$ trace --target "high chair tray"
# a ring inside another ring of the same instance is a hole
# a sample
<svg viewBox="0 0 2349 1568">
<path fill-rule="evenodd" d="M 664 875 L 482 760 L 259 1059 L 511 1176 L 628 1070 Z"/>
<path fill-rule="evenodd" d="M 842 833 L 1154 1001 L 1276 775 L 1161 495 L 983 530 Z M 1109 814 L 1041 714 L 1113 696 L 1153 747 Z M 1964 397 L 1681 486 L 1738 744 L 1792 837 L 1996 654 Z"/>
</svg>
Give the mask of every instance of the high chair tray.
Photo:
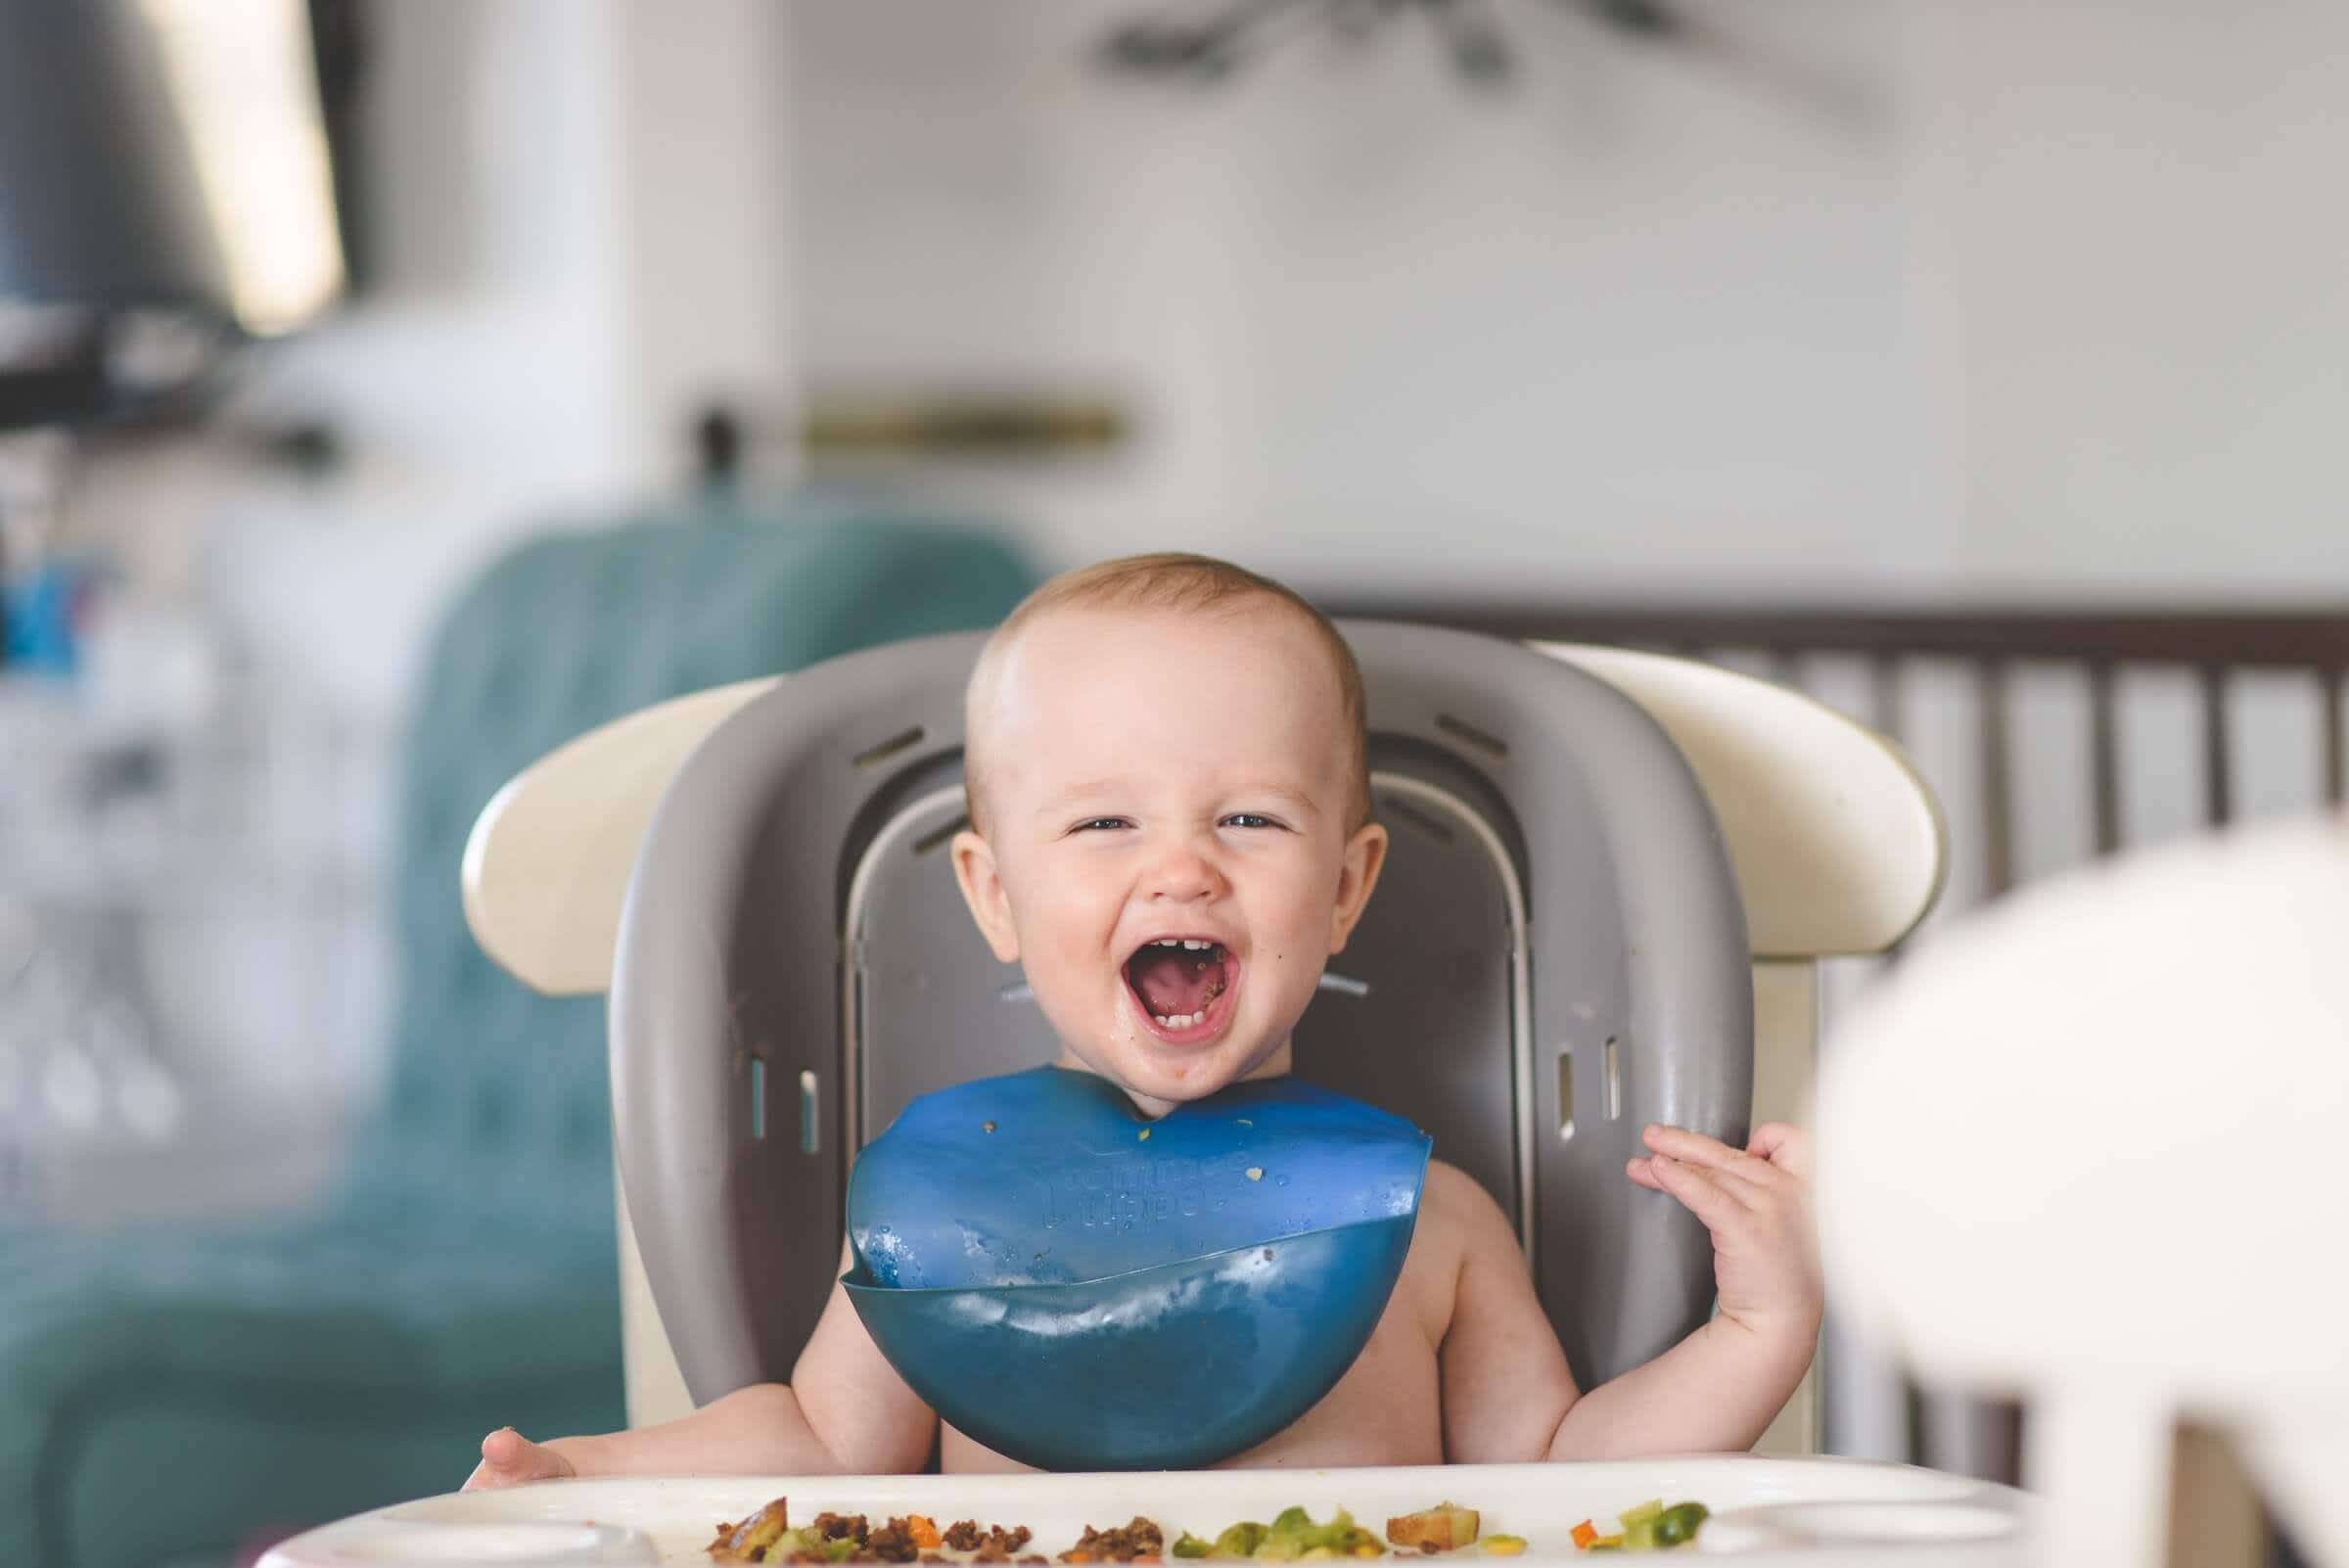
<svg viewBox="0 0 2349 1568">
<path fill-rule="evenodd" d="M 1110 1528 L 1141 1515 L 1158 1522 L 1170 1546 L 1185 1530 L 1208 1540 L 1241 1519 L 1267 1521 L 1295 1504 L 1321 1520 L 1341 1506 L 1376 1535 L 1389 1517 L 1451 1502 L 1480 1511 L 1482 1533 L 1522 1536 L 1528 1546 L 1508 1561 L 1529 1567 L 1593 1560 L 1574 1547 L 1570 1532 L 1584 1519 L 1612 1531 L 1618 1513 L 1651 1499 L 1702 1501 L 1711 1512 L 1693 1547 L 1769 1568 L 1894 1562 L 1905 1568 L 2024 1568 L 2022 1530 L 2033 1500 L 2013 1489 L 1914 1467 L 1847 1459 L 1715 1455 L 1550 1465 L 1436 1466 L 1366 1469 L 859 1477 L 747 1477 L 587 1479 L 431 1498 L 363 1514 L 300 1535 L 265 1554 L 257 1568 L 348 1568 L 490 1563 L 502 1568 L 589 1568 L 593 1565 L 706 1565 L 717 1522 L 738 1520 L 784 1496 L 794 1524 L 825 1512 L 930 1516 L 942 1528 L 961 1518 L 1034 1531 L 1024 1551 L 1058 1559 L 1088 1525 Z M 1443 1560 L 1479 1559 L 1488 1553 L 1469 1545 Z"/>
</svg>

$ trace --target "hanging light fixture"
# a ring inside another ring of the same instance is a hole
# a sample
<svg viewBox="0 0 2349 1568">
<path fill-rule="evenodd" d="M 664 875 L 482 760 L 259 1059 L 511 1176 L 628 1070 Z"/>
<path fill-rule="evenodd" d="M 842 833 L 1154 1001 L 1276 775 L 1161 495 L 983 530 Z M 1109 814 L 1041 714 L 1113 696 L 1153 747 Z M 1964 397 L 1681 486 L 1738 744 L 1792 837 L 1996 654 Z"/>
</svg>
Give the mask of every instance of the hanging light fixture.
<svg viewBox="0 0 2349 1568">
<path fill-rule="evenodd" d="M 1098 55 L 1104 69 L 1123 74 L 1212 83 L 1228 77 L 1249 62 L 1291 39 L 1316 31 L 1359 38 L 1406 17 L 1427 23 L 1460 78 L 1479 87 L 1497 86 L 1512 75 L 1513 58 L 1507 36 L 1485 0 L 1229 0 L 1219 9 L 1198 16 L 1137 18 L 1113 27 L 1100 41 Z M 1677 18 L 1657 0 L 1554 0 L 1593 16 L 1619 30 L 1650 39 L 1669 36 L 1677 30 Z"/>
</svg>

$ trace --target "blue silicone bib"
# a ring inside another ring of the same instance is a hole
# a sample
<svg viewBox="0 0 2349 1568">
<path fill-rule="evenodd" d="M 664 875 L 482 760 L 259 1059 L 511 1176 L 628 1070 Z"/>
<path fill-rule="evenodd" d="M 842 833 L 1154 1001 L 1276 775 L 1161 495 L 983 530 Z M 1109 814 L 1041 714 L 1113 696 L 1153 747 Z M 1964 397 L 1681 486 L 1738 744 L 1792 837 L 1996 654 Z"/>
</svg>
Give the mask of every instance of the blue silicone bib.
<svg viewBox="0 0 2349 1568">
<path fill-rule="evenodd" d="M 1149 1122 L 1113 1084 L 1089 1074 L 1048 1067 L 959 1086 L 916 1100 L 860 1157 L 851 1176 L 847 1213 L 855 1258 L 846 1288 L 876 1342 L 915 1392 L 958 1428 L 1014 1459 L 1055 1470 L 1198 1466 L 1253 1447 L 1304 1414 L 1345 1372 L 1376 1325 L 1406 1256 L 1431 1140 L 1401 1118 L 1287 1078 L 1240 1084 Z"/>
</svg>

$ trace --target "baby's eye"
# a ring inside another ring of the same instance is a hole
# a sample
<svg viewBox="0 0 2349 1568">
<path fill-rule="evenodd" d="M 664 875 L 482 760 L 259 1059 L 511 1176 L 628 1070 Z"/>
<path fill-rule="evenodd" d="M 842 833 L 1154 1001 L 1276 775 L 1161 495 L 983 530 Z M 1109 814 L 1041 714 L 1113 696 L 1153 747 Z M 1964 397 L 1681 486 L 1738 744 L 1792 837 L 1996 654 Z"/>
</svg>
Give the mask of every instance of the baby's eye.
<svg viewBox="0 0 2349 1568">
<path fill-rule="evenodd" d="M 1074 825 L 1073 831 L 1080 832 L 1120 828 L 1128 825 L 1127 819 L 1116 817 L 1098 817 L 1082 821 Z"/>
<path fill-rule="evenodd" d="M 1223 818 L 1223 825 L 1246 828 L 1269 828 L 1281 826 L 1276 821 L 1264 815 L 1252 813 L 1233 813 Z"/>
</svg>

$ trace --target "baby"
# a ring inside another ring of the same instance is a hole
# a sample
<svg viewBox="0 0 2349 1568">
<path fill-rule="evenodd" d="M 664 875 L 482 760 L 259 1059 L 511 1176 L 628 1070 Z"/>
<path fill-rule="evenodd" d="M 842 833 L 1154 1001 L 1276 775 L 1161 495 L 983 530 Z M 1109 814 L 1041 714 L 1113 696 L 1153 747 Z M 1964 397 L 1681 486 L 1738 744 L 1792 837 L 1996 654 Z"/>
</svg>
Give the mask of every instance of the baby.
<svg viewBox="0 0 2349 1568">
<path fill-rule="evenodd" d="M 1159 554 L 1110 562 L 1059 576 L 1026 600 L 987 644 L 968 685 L 966 771 L 972 824 L 950 851 L 963 898 L 997 957 L 1018 962 L 1062 1048 L 1061 1065 L 1102 1075 L 1152 1117 L 1239 1081 L 1288 1072 L 1291 1033 L 1372 895 L 1389 840 L 1369 815 L 1361 679 L 1351 652 L 1328 621 L 1285 588 L 1223 562 Z M 1764 1125 L 1742 1151 L 1689 1130 L 1650 1126 L 1628 1178 L 1683 1203 L 1712 1232 L 1720 1310 L 1710 1321 L 1655 1360 L 1589 1392 L 1579 1391 L 1536 1295 L 1517 1238 L 1493 1197 L 1453 1166 L 1431 1162 L 1404 1271 L 1367 1345 L 1335 1388 L 1293 1425 L 1225 1465 L 1311 1467 L 1600 1458 L 1748 1448 L 1789 1397 L 1809 1363 L 1822 1312 L 1807 1219 L 1808 1137 L 1789 1126 Z M 922 1470 L 935 1450 L 946 1473 L 1021 1468 L 942 1422 L 891 1368 L 837 1285 L 787 1384 L 750 1386 L 656 1428 L 533 1442 L 507 1428 L 485 1437 L 469 1489 L 578 1474 L 883 1473 Z M 1128 979 L 1128 963 L 1142 945 L 1171 934 L 1215 942 L 1225 950 L 1224 990 L 1195 1013 L 1155 1017 Z"/>
</svg>

